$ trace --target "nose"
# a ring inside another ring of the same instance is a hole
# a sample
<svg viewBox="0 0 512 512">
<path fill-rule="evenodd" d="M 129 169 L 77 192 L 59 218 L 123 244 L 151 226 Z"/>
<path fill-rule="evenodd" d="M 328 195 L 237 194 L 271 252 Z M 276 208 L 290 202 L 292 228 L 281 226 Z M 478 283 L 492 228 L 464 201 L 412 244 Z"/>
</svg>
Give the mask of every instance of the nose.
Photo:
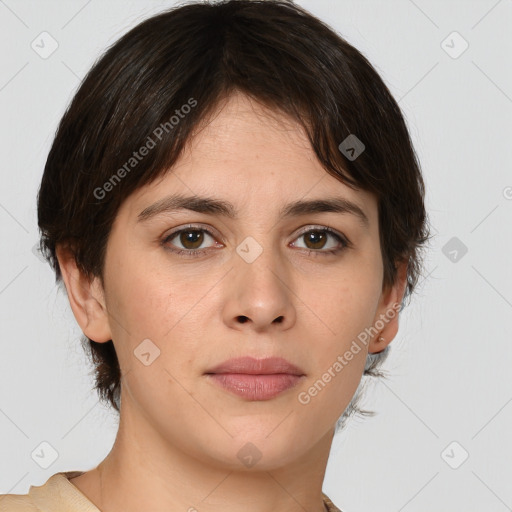
<svg viewBox="0 0 512 512">
<path fill-rule="evenodd" d="M 264 252 L 254 261 L 249 263 L 240 258 L 236 262 L 227 286 L 224 311 L 224 320 L 230 327 L 238 329 L 251 329 L 258 332 L 289 329 L 296 321 L 296 311 L 294 303 L 296 296 L 293 292 L 293 285 L 290 281 L 290 272 L 286 270 L 285 264 L 279 261 L 276 254 L 269 250 Z"/>
</svg>

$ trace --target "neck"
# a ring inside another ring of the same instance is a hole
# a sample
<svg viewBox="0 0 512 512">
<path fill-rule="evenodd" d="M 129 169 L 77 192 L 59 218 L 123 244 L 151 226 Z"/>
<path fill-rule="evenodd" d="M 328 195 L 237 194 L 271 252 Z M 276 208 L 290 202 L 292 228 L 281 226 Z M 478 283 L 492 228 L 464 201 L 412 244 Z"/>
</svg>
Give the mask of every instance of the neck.
<svg viewBox="0 0 512 512">
<path fill-rule="evenodd" d="M 143 509 L 158 512 L 179 510 L 191 512 L 229 512 L 242 509 L 246 512 L 270 511 L 275 512 L 325 512 L 322 493 L 322 486 L 333 436 L 334 429 L 327 432 L 310 451 L 282 465 L 277 463 L 258 470 L 258 463 L 249 469 L 220 464 L 214 460 L 199 459 L 180 448 L 164 440 L 138 416 L 129 413 L 129 408 L 125 408 L 121 413 L 120 427 L 112 450 L 97 468 L 77 478 L 72 482 L 101 510 L 107 512 L 138 512 Z"/>
</svg>

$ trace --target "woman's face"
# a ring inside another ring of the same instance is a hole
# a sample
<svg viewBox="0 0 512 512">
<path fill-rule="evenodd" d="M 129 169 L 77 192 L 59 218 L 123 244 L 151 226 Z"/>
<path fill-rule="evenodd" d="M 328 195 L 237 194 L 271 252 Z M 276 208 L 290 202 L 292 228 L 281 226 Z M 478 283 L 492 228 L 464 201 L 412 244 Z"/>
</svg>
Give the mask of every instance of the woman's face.
<svg viewBox="0 0 512 512">
<path fill-rule="evenodd" d="M 382 295 L 383 268 L 379 240 L 377 202 L 370 193 L 350 189 L 323 170 L 300 126 L 280 116 L 280 123 L 244 96 L 236 94 L 196 136 L 175 166 L 161 179 L 135 192 L 121 206 L 109 239 L 105 264 L 105 328 L 114 343 L 123 376 L 121 421 L 130 416 L 132 432 L 145 433 L 161 444 L 205 462 L 233 468 L 257 464 L 262 470 L 280 466 L 311 454 L 320 444 L 331 443 L 335 422 L 347 407 L 360 381 L 369 347 L 360 341 L 349 362 L 344 356 L 353 344 L 390 306 L 388 295 Z M 211 370 L 227 360 L 245 356 L 260 359 L 280 356 L 298 368 L 300 376 L 211 376 Z M 183 208 L 172 210 L 151 207 L 177 195 L 213 199 L 232 206 L 232 216 L 224 214 L 218 207 L 200 212 Z M 347 200 L 357 205 L 367 218 L 367 224 L 354 212 L 327 211 L 309 212 L 297 207 L 288 215 L 282 215 L 294 203 L 330 199 Z M 95 340 L 93 323 L 83 331 Z"/>
</svg>

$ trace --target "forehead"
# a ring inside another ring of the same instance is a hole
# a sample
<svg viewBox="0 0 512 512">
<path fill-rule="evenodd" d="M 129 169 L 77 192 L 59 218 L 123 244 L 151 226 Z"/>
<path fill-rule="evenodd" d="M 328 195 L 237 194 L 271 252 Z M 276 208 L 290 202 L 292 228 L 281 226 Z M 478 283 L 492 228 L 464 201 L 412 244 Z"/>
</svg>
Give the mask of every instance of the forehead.
<svg viewBox="0 0 512 512">
<path fill-rule="evenodd" d="M 246 160 L 249 168 L 252 157 L 265 162 L 266 168 L 272 171 L 271 161 L 282 170 L 285 158 L 296 164 L 302 161 L 314 162 L 316 158 L 303 127 L 296 121 L 280 111 L 269 108 L 243 94 L 236 92 L 220 103 L 212 114 L 201 122 L 187 144 L 183 157 L 194 159 L 204 158 L 227 161 L 235 158 L 239 164 Z"/>
<path fill-rule="evenodd" d="M 361 190 L 355 191 L 327 172 L 318 160 L 305 131 L 301 125 L 281 112 L 272 110 L 237 92 L 228 98 L 206 119 L 200 124 L 189 140 L 182 154 L 173 167 L 154 182 L 136 191 L 127 206 L 130 216 L 136 216 L 151 203 L 177 193 L 186 196 L 193 196 L 223 198 L 234 206 L 236 211 L 250 208 L 283 211 L 283 205 L 302 199 L 312 199 L 330 197 L 343 197 L 357 205 L 366 212 L 369 219 L 376 214 L 376 201 L 371 193 Z"/>
</svg>

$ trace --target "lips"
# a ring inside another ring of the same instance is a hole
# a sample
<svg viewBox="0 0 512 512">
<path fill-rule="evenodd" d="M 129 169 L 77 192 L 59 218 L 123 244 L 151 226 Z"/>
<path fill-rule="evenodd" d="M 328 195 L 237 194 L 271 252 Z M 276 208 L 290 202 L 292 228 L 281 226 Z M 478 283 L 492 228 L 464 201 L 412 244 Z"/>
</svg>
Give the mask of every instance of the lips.
<svg viewBox="0 0 512 512">
<path fill-rule="evenodd" d="M 289 389 L 296 386 L 305 376 L 304 372 L 297 366 L 282 358 L 273 357 L 264 359 L 257 359 L 250 357 L 243 357 L 228 360 L 204 373 L 208 379 L 225 390 L 246 400 L 254 401 L 269 400 Z"/>
<path fill-rule="evenodd" d="M 261 359 L 257 359 L 250 357 L 241 357 L 228 360 L 207 371 L 206 374 L 215 374 L 230 373 L 254 375 L 287 374 L 301 376 L 305 374 L 302 370 L 285 359 L 278 357 L 272 357 Z"/>
</svg>

